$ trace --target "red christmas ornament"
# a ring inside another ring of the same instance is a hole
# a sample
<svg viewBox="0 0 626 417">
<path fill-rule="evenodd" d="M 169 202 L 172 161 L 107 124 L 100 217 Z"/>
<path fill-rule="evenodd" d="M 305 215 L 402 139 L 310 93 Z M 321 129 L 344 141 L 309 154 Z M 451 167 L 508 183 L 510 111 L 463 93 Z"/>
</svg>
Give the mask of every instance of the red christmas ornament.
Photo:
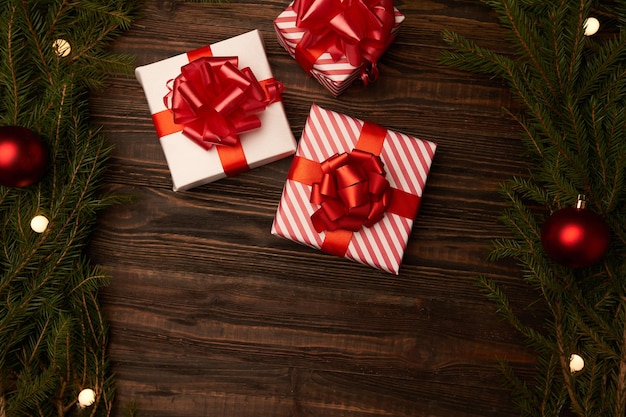
<svg viewBox="0 0 626 417">
<path fill-rule="evenodd" d="M 49 163 L 49 157 L 47 148 L 45 144 L 37 134 L 31 130 L 20 126 L 2 126 L 0 129 L 0 185 L 12 187 L 26 187 L 40 180 L 47 170 Z"/>
<path fill-rule="evenodd" d="M 579 196 L 576 207 L 567 207 L 554 212 L 547 220 L 542 228 L 541 235 L 541 241 L 544 249 L 549 256 L 558 263 L 571 268 L 580 268 L 592 265 L 599 261 L 607 251 L 610 239 L 609 228 L 602 218 L 591 210 L 585 208 L 585 201 L 584 196 Z"/>
</svg>

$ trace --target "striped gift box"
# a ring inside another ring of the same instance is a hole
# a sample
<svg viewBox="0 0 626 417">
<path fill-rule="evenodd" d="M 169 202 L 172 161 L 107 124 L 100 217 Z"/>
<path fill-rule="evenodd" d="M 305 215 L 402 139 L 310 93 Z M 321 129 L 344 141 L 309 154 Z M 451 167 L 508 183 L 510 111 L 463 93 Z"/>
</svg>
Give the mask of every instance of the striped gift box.
<svg viewBox="0 0 626 417">
<path fill-rule="evenodd" d="M 419 206 L 436 148 L 436 143 L 419 139 L 313 105 L 306 123 L 288 176 L 272 227 L 271 233 L 328 253 L 344 257 L 397 275 Z M 351 151 L 358 148 L 381 157 L 389 185 L 394 191 L 392 199 L 400 209 L 386 212 L 382 220 L 370 227 L 364 227 L 354 233 L 340 230 L 317 232 L 310 217 L 320 207 L 310 202 L 312 184 L 307 178 L 307 167 L 315 167 L 333 155 Z"/>
<path fill-rule="evenodd" d="M 356 67 L 350 64 L 345 55 L 335 62 L 329 53 L 323 53 L 313 65 L 311 71 L 311 75 L 317 80 L 336 97 L 345 91 L 356 79 L 360 77 L 362 68 L 365 64 Z M 274 26 L 279 42 L 294 59 L 296 47 L 306 32 L 296 26 L 296 21 L 297 15 L 293 8 L 293 2 L 274 20 Z M 390 33 L 395 36 L 405 18 L 395 7 L 395 25 Z"/>
<path fill-rule="evenodd" d="M 236 146 L 215 146 L 207 151 L 182 134 L 183 126 L 174 124 L 172 112 L 166 105 L 164 98 L 170 90 L 168 83 L 179 75 L 183 66 L 199 58 L 237 56 L 239 60 L 239 68 L 250 67 L 258 81 L 273 80 L 272 72 L 265 53 L 262 36 L 258 30 L 253 30 L 234 37 L 156 62 L 136 68 L 135 75 L 144 90 L 152 117 L 171 175 L 174 191 L 182 191 L 246 171 L 291 155 L 296 151 L 296 143 L 281 100 L 271 104 L 258 116 L 261 120 L 261 128 L 243 133 L 239 136 L 240 140 Z"/>
</svg>

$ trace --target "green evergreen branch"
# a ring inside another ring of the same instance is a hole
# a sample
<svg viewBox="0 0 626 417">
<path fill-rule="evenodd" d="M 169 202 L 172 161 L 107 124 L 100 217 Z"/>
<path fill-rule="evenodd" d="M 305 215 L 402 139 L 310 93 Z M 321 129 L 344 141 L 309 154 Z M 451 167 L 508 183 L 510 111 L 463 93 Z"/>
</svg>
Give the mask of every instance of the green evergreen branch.
<svg viewBox="0 0 626 417">
<path fill-rule="evenodd" d="M 540 141 L 540 137 L 537 133 L 535 128 L 532 124 L 528 123 L 523 115 L 514 114 L 507 109 L 503 109 L 505 113 L 520 125 L 524 132 L 524 135 L 522 135 L 522 140 L 528 147 L 528 144 L 532 145 L 532 149 L 539 157 L 543 157 L 544 145 Z"/>
<path fill-rule="evenodd" d="M 443 30 L 442 35 L 445 42 L 455 48 L 442 51 L 441 61 L 450 65 L 457 66 L 467 71 L 490 75 L 495 74 L 501 77 L 506 76 L 502 69 L 506 65 L 500 60 L 507 60 L 507 59 L 479 46 L 456 33 L 448 30 Z M 473 57 L 481 57 L 477 60 Z"/>
<path fill-rule="evenodd" d="M 537 411 L 532 409 L 532 404 L 539 404 L 540 416 L 556 416 L 560 415 L 565 405 L 567 396 L 566 388 L 556 376 L 559 364 L 558 356 L 552 351 L 539 351 L 542 355 L 538 361 L 539 363 L 540 372 L 535 382 L 537 386 L 537 392 L 541 394 L 538 397 L 534 391 L 532 396 L 526 396 L 522 402 L 528 409 L 528 415 L 535 415 Z"/>
<path fill-rule="evenodd" d="M 515 8 L 516 4 L 516 0 L 483 0 L 483 2 L 494 8 L 500 15 L 502 23 L 509 28 L 512 34 L 512 39 L 518 47 L 518 52 L 520 56 L 526 62 L 530 63 L 532 68 L 537 71 L 547 91 L 543 92 L 540 88 L 540 96 L 541 100 L 536 100 L 537 104 L 542 102 L 548 104 L 552 103 L 551 97 L 557 96 L 557 91 L 553 84 L 549 75 L 555 68 L 544 69 L 544 63 L 540 57 L 541 53 L 537 50 L 536 46 L 541 44 L 540 40 L 542 37 L 536 30 L 537 22 L 531 19 L 519 9 Z M 522 88 L 522 84 L 517 84 L 518 92 Z M 536 83 L 528 82 L 529 86 Z M 543 87 L 536 84 L 535 87 Z M 527 105 L 533 102 L 529 101 Z"/>
<path fill-rule="evenodd" d="M 527 339 L 530 345 L 535 347 L 544 345 L 548 342 L 543 336 L 531 327 L 526 325 L 518 319 L 510 304 L 507 296 L 494 281 L 485 277 L 481 276 L 478 280 L 479 285 L 483 290 L 488 298 L 496 303 L 497 307 L 497 312 L 504 318 L 522 335 Z"/>
<path fill-rule="evenodd" d="M 582 73 L 578 80 L 580 83 L 578 92 L 580 101 L 593 96 L 600 97 L 613 95 L 615 91 L 620 92 L 624 90 L 623 85 L 624 76 L 626 71 L 621 65 L 626 49 L 626 33 L 620 33 L 616 38 L 607 40 L 607 42 L 598 48 L 596 55 L 586 60 L 587 67 L 582 69 Z"/>
<path fill-rule="evenodd" d="M 622 353 L 619 364 L 619 369 L 618 371 L 616 395 L 617 399 L 615 403 L 615 410 L 614 415 L 618 416 L 622 415 L 626 415 L 626 349 L 622 349 Z M 621 347 L 626 346 L 626 326 L 624 326 Z M 626 312 L 623 307 L 621 310 L 621 323 L 626 323 Z"/>
<path fill-rule="evenodd" d="M 64 15 L 71 6 L 70 5 L 68 0 L 64 0 L 59 4 L 53 4 L 49 6 L 50 14 L 50 21 L 47 27 L 47 31 L 43 34 L 43 38 L 49 39 L 56 30 Z M 56 12 L 52 13 L 55 8 Z"/>
<path fill-rule="evenodd" d="M 529 388 L 526 383 L 517 376 L 511 367 L 509 363 L 503 360 L 499 360 L 499 365 L 506 384 L 509 390 L 514 393 L 514 400 L 519 409 L 521 415 L 532 415 L 531 410 L 526 409 L 528 402 L 522 400 L 525 398 L 530 398 L 534 396 L 533 392 Z"/>
<path fill-rule="evenodd" d="M 27 3 L 22 1 L 21 5 L 24 18 L 24 22 L 26 23 L 28 31 L 27 36 L 34 41 L 33 43 L 35 48 L 37 57 L 41 62 L 41 67 L 46 74 L 48 81 L 52 83 L 52 74 L 48 67 L 48 65 L 41 43 L 40 44 L 38 33 L 41 32 L 44 23 L 41 20 L 40 16 L 36 15 L 36 14 L 32 16 L 36 18 L 39 17 L 39 22 L 33 22 L 29 17 L 30 15 L 27 9 Z"/>
<path fill-rule="evenodd" d="M 13 103 L 13 116 L 8 115 L 13 124 L 15 124 L 17 119 L 19 98 L 18 89 L 18 81 L 14 70 L 15 66 L 14 56 L 13 39 L 14 34 L 13 29 L 16 8 L 12 7 L 10 15 L 8 19 L 7 40 L 7 61 L 9 68 L 9 72 L 11 75 L 11 100 L 8 101 Z"/>
<path fill-rule="evenodd" d="M 567 318 L 560 302 L 552 303 L 553 306 L 552 311 L 554 323 L 554 334 L 558 349 L 556 353 L 559 362 L 561 375 L 563 379 L 569 396 L 570 406 L 577 415 L 587 415 L 575 391 L 573 377 L 569 367 L 569 359 L 572 348 L 568 343 L 569 336 L 566 332 L 570 329 L 566 322 Z"/>
<path fill-rule="evenodd" d="M 515 178 L 503 184 L 500 191 L 508 206 L 500 219 L 508 228 L 512 237 L 496 239 L 489 260 L 511 258 L 517 261 L 524 281 L 537 291 L 549 315 L 539 336 L 519 319 L 510 307 L 508 299 L 496 283 L 479 276 L 479 282 L 498 307 L 498 311 L 527 341 L 537 353 L 536 376 L 532 386 L 519 379 L 510 367 L 503 367 L 503 373 L 513 389 L 515 402 L 523 415 L 558 417 L 566 406 L 579 417 L 624 417 L 626 407 L 626 158 L 626 0 L 618 0 L 600 4 L 594 0 L 565 1 L 529 0 L 487 0 L 483 2 L 495 10 L 510 39 L 515 60 L 485 49 L 457 34 L 444 31 L 443 38 L 451 48 L 442 54 L 442 62 L 457 68 L 498 77 L 507 82 L 514 96 L 524 106 L 521 115 L 504 109 L 521 127 L 521 140 L 537 164 L 527 178 Z M 603 216 L 611 230 L 611 247 L 602 262 L 584 269 L 575 270 L 556 264 L 545 253 L 540 238 L 541 210 L 546 215 L 573 202 L 579 192 L 587 195 L 590 207 Z M 583 35 L 583 21 L 596 13 L 619 22 L 615 33 L 594 38 Z M 585 370 L 573 374 L 569 368 L 569 355 L 576 351 L 585 358 Z"/>
<path fill-rule="evenodd" d="M 570 176 L 582 179 L 582 188 L 589 193 L 590 187 L 584 173 L 584 168 L 579 161 L 578 154 L 567 147 L 566 140 L 554 124 L 553 120 L 558 121 L 564 117 L 563 110 L 558 109 L 552 102 L 559 96 L 552 82 L 539 60 L 538 54 L 530 43 L 532 39 L 522 35 L 534 27 L 534 22 L 519 18 L 521 11 L 513 12 L 514 0 L 505 1 L 484 1 L 496 8 L 506 16 L 505 22 L 513 31 L 515 39 L 521 47 L 523 54 L 532 65 L 529 69 L 535 69 L 540 77 L 538 82 L 530 78 L 524 64 L 516 64 L 510 59 L 492 53 L 478 46 L 457 34 L 453 34 L 448 31 L 443 32 L 443 39 L 458 52 L 443 51 L 441 62 L 470 71 L 479 70 L 482 74 L 489 70 L 508 81 L 515 95 L 521 102 L 532 116 L 542 135 L 534 137 L 535 147 L 543 158 L 546 148 L 556 148 L 557 158 L 565 157 L 568 164 L 573 170 Z M 548 108 L 555 114 L 552 118 Z M 560 51 L 564 48 L 556 48 L 555 51 Z M 532 127 L 534 131 L 538 131 L 536 127 Z M 548 139 L 545 143 L 543 138 Z"/>
<path fill-rule="evenodd" d="M 579 3 L 578 20 L 573 20 L 574 26 L 574 31 L 568 33 L 569 36 L 562 40 L 566 42 L 569 39 L 573 41 L 573 45 L 571 49 L 573 51 L 570 62 L 569 69 L 566 79 L 561 85 L 561 89 L 567 89 L 578 77 L 581 66 L 581 60 L 583 47 L 584 17 L 589 13 L 589 8 L 585 1 L 581 0 Z M 557 30 L 556 24 L 553 28 L 552 36 L 555 41 L 553 44 L 554 47 L 559 47 L 559 42 L 556 41 L 560 34 Z M 556 21 L 568 22 L 567 16 L 568 12 L 567 7 L 561 7 L 560 9 L 564 16 L 563 18 L 557 18 Z M 576 91 L 570 91 L 570 93 L 574 93 Z M 560 3 L 564 6 L 565 2 Z"/>
<path fill-rule="evenodd" d="M 15 124 L 32 128 L 47 142 L 51 151 L 52 167 L 40 182 L 24 189 L 16 189 L 0 186 L 0 239 L 4 243 L 0 255 L 0 308 L 5 312 L 0 319 L 0 415 L 64 416 L 73 412 L 79 390 L 89 387 L 96 391 L 96 402 L 87 412 L 93 416 L 111 415 L 114 392 L 106 352 L 107 331 L 106 320 L 99 310 L 96 293 L 107 282 L 101 271 L 91 265 L 84 252 L 98 212 L 118 199 L 100 195 L 101 179 L 110 150 L 96 128 L 89 125 L 87 95 L 91 87 L 101 86 L 107 75 L 114 72 L 130 73 L 130 59 L 105 52 L 106 45 L 132 22 L 137 4 L 133 1 L 83 0 L 71 3 L 66 0 L 44 0 L 37 2 L 10 0 L 0 7 L 0 115 L 3 124 Z M 30 220 L 41 209 L 51 221 L 43 234 L 35 234 L 29 227 Z M 58 56 L 52 45 L 57 38 L 70 41 L 73 50 L 69 56 Z"/>
</svg>

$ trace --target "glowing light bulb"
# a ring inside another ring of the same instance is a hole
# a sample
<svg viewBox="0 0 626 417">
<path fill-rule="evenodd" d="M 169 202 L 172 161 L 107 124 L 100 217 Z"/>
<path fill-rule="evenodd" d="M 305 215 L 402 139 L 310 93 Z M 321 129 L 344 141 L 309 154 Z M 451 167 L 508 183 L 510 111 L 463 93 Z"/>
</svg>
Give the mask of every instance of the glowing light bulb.
<svg viewBox="0 0 626 417">
<path fill-rule="evenodd" d="M 56 54 L 61 57 L 65 57 L 69 55 L 71 53 L 71 49 L 72 49 L 70 44 L 67 40 L 63 39 L 58 39 L 53 42 L 53 47 L 55 51 Z"/>
<path fill-rule="evenodd" d="M 592 17 L 588 17 L 583 23 L 584 33 L 585 36 L 590 36 L 594 35 L 598 31 L 600 27 L 600 23 L 597 18 Z"/>
<path fill-rule="evenodd" d="M 583 358 L 577 354 L 572 354 L 570 357 L 570 369 L 571 373 L 574 373 L 582 370 L 585 366 Z"/>
<path fill-rule="evenodd" d="M 45 216 L 41 215 L 37 215 L 31 219 L 30 225 L 31 229 L 37 233 L 42 233 L 46 230 L 49 223 L 49 221 Z"/>
<path fill-rule="evenodd" d="M 79 393 L 78 398 L 78 404 L 82 409 L 91 405 L 95 402 L 95 393 L 92 389 L 86 388 L 88 389 L 84 389 Z"/>
</svg>

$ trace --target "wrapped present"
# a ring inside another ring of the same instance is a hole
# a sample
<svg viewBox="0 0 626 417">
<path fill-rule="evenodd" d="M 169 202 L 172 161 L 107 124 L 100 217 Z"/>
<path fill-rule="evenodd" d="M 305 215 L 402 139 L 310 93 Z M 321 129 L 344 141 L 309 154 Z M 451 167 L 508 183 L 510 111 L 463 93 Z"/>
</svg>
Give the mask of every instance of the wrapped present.
<svg viewBox="0 0 626 417">
<path fill-rule="evenodd" d="M 334 255 L 347 258 L 394 274 L 398 273 L 414 220 L 417 215 L 426 181 L 437 144 L 419 139 L 313 105 L 306 123 L 284 187 L 282 195 L 272 227 L 271 233 Z"/>
<path fill-rule="evenodd" d="M 359 77 L 365 85 L 377 79 L 379 73 L 377 65 L 378 60 L 394 39 L 404 17 L 393 5 L 393 0 L 377 0 L 366 2 L 362 0 L 294 0 L 273 22 L 280 43 L 308 74 L 315 78 L 335 96 L 339 95 Z"/>
<path fill-rule="evenodd" d="M 296 142 L 285 114 L 281 99 L 282 84 L 274 79 L 265 52 L 260 31 L 254 30 L 232 38 L 157 62 L 136 68 L 135 73 L 144 90 L 155 127 L 163 149 L 172 178 L 174 191 L 181 191 L 245 171 L 280 159 L 293 154 L 296 149 Z"/>
</svg>

